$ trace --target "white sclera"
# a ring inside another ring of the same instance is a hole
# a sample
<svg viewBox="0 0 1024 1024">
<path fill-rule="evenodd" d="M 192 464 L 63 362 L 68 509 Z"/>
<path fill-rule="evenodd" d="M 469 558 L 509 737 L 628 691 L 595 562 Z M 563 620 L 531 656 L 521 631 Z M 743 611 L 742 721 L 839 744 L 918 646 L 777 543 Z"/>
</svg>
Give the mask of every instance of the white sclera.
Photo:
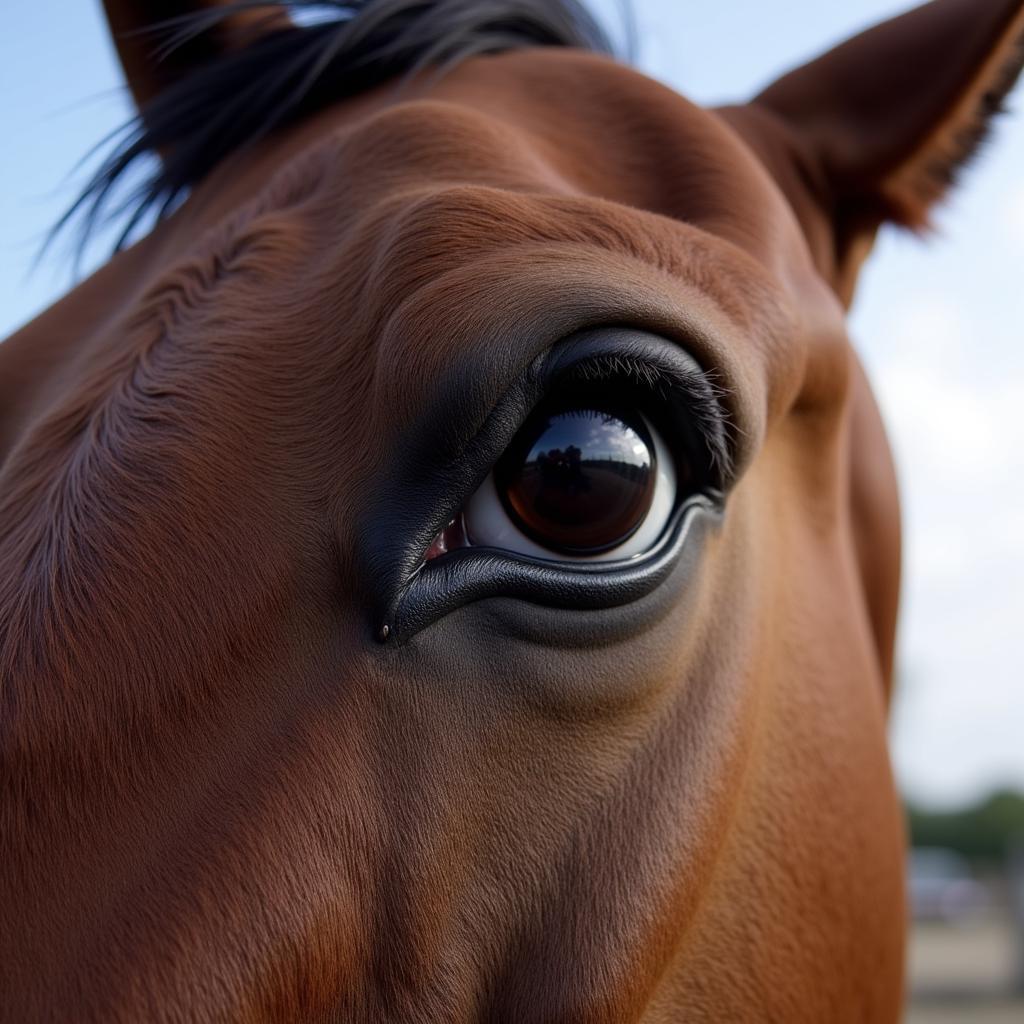
<svg viewBox="0 0 1024 1024">
<path fill-rule="evenodd" d="M 667 524 L 676 500 L 677 480 L 672 456 L 657 430 L 644 417 L 644 422 L 653 441 L 657 463 L 655 490 L 648 512 L 638 529 L 623 544 L 595 555 L 568 555 L 545 548 L 524 535 L 509 517 L 498 495 L 493 470 L 465 506 L 464 519 L 470 545 L 499 548 L 535 558 L 564 562 L 607 562 L 634 559 L 645 555 L 659 539 Z"/>
</svg>

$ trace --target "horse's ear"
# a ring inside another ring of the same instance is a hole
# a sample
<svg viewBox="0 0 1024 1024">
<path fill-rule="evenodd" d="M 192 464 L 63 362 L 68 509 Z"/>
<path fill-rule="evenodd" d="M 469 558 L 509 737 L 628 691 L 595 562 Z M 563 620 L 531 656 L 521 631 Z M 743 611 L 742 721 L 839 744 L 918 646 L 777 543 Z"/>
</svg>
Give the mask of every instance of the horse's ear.
<svg viewBox="0 0 1024 1024">
<path fill-rule="evenodd" d="M 284 27 L 291 23 L 282 4 L 262 6 L 257 3 L 226 0 L 104 0 L 107 21 L 128 83 L 137 106 L 141 109 L 165 88 L 187 76 L 190 71 L 233 47 L 244 45 L 262 32 Z"/>
<path fill-rule="evenodd" d="M 809 235 L 813 251 L 842 298 L 849 300 L 859 266 L 882 222 L 891 221 L 919 231 L 928 225 L 930 208 L 941 198 L 984 139 L 987 127 L 1024 65 L 1024 0 L 936 0 L 868 30 L 776 81 L 745 107 L 722 111 L 761 154 L 789 196 Z"/>
</svg>

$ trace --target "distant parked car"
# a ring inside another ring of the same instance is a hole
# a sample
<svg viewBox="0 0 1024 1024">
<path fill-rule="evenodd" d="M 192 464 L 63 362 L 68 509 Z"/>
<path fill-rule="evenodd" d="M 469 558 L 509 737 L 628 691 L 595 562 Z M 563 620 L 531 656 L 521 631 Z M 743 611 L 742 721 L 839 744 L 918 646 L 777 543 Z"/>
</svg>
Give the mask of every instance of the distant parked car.
<svg viewBox="0 0 1024 1024">
<path fill-rule="evenodd" d="M 909 861 L 909 892 L 912 915 L 915 920 L 956 922 L 984 910 L 989 904 L 988 892 L 973 876 L 969 864 L 958 852 L 944 848 L 922 847 L 911 850 Z"/>
</svg>

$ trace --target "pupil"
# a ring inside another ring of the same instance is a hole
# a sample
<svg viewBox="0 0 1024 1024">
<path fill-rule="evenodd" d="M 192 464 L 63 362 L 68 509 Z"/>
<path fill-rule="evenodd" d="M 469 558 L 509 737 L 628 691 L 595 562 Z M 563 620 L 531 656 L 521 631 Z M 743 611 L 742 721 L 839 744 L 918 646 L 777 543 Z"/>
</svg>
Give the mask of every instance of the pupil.
<svg viewBox="0 0 1024 1024">
<path fill-rule="evenodd" d="M 625 542 L 641 526 L 653 500 L 656 481 L 656 459 L 653 440 L 641 416 L 631 411 L 584 407 L 541 411 L 528 420 L 494 470 L 498 492 L 509 516 L 528 537 L 549 548 L 572 554 L 600 553 Z"/>
</svg>

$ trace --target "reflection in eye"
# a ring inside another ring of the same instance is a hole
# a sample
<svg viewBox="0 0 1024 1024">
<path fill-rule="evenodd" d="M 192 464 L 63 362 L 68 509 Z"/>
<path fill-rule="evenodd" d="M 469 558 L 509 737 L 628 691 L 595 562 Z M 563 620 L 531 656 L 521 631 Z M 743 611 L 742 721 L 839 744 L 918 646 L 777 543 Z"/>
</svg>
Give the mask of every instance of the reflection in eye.
<svg viewBox="0 0 1024 1024">
<path fill-rule="evenodd" d="M 495 468 L 495 488 L 509 518 L 526 536 L 552 550 L 573 555 L 594 555 L 624 543 L 639 527 L 649 511 L 655 488 L 657 458 L 649 431 L 639 415 L 583 408 L 558 411 L 533 417 L 521 431 Z"/>
<path fill-rule="evenodd" d="M 432 547 L 428 558 L 463 544 L 501 548 L 534 557 L 565 560 L 617 560 L 644 555 L 658 539 L 671 514 L 676 498 L 676 469 L 670 452 L 654 427 L 639 412 L 602 403 L 543 406 L 526 421 L 493 470 L 467 504 L 463 513 Z"/>
</svg>

